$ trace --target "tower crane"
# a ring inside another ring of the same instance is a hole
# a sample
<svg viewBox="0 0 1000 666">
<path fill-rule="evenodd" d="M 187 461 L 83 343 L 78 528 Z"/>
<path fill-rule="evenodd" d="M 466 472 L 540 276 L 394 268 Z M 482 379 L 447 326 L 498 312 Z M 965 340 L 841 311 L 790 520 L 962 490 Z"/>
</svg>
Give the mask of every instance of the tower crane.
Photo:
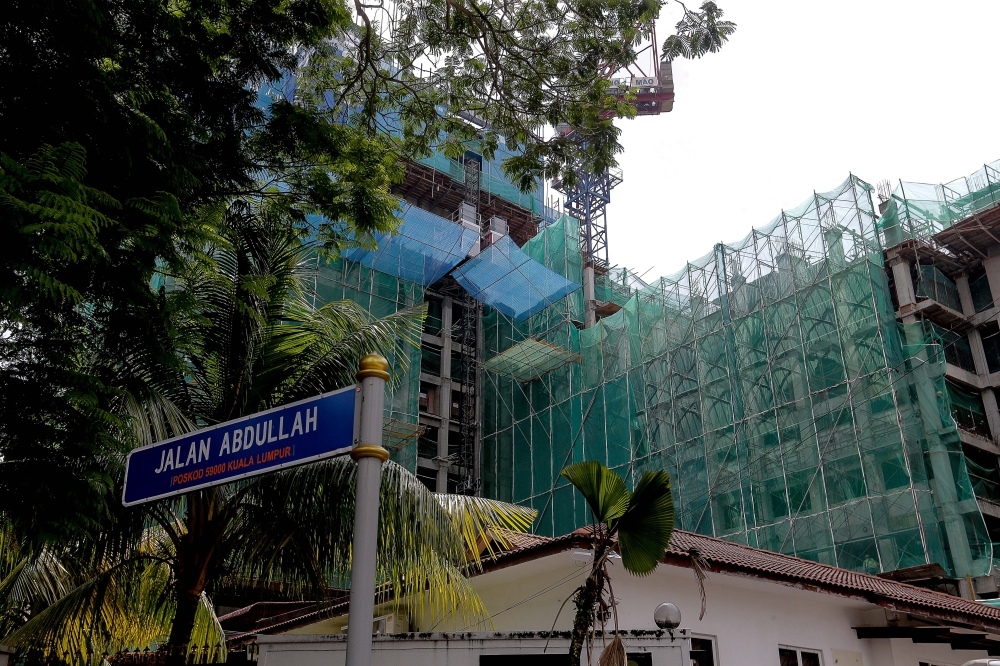
<svg viewBox="0 0 1000 666">
<path fill-rule="evenodd" d="M 563 206 L 567 213 L 581 221 L 581 252 L 583 259 L 583 286 L 585 306 L 584 328 L 595 326 L 599 312 L 594 289 L 595 273 L 606 274 L 609 268 L 606 211 L 612 189 L 624 181 L 620 169 L 608 169 L 601 173 L 594 173 L 587 170 L 579 160 L 571 167 L 577 180 L 571 187 L 555 180 L 553 187 L 565 196 Z M 671 61 L 660 61 L 656 51 L 657 39 L 654 19 L 651 26 L 649 43 L 640 48 L 634 62 L 618 72 L 609 71 L 611 67 L 605 67 L 601 74 L 610 80 L 609 92 L 620 99 L 631 90 L 635 95 L 633 102 L 638 116 L 653 116 L 672 111 L 674 98 Z M 566 124 L 555 129 L 564 136 L 573 137 L 573 128 Z M 612 116 L 613 112 L 605 112 L 604 118 Z"/>
</svg>

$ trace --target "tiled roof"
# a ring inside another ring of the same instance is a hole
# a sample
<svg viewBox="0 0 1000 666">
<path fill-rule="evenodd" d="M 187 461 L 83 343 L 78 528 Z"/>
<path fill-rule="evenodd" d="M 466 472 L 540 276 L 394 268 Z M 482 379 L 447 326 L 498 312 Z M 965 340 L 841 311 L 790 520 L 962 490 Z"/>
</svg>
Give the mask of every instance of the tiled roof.
<svg viewBox="0 0 1000 666">
<path fill-rule="evenodd" d="M 675 530 L 663 562 L 674 566 L 691 567 L 692 551 L 697 551 L 709 565 L 708 573 L 726 573 L 772 581 L 804 589 L 861 599 L 890 610 L 981 628 L 994 633 L 1000 633 L 1000 609 L 943 593 L 867 574 L 854 572 L 836 567 L 681 530 Z M 555 538 L 513 533 L 505 535 L 511 542 L 510 548 L 482 560 L 484 573 L 573 548 L 589 548 L 588 529 L 583 528 L 572 533 Z M 347 611 L 347 600 L 338 604 L 308 611 L 304 608 L 276 617 L 262 618 L 257 629 L 229 637 L 230 646 L 252 640 L 255 633 L 282 633 Z M 249 610 L 242 609 L 220 619 L 235 618 Z"/>
<path fill-rule="evenodd" d="M 305 601 L 269 602 L 257 602 L 245 607 L 237 609 L 229 613 L 219 616 L 219 622 L 234 626 L 237 624 L 251 626 L 262 618 L 298 611 L 308 607 L 315 606 L 315 602 Z"/>
<path fill-rule="evenodd" d="M 526 548 L 551 542 L 551 538 L 533 534 L 518 532 L 507 529 L 500 528 L 496 530 L 501 538 L 507 542 L 506 546 L 500 544 L 498 540 L 494 539 L 491 546 L 495 551 L 506 552 L 510 552 L 522 550 Z"/>
<path fill-rule="evenodd" d="M 348 600 L 346 599 L 325 603 L 309 602 L 259 602 L 219 617 L 230 649 L 252 642 L 257 634 L 281 633 L 347 612 Z"/>
<path fill-rule="evenodd" d="M 806 589 L 862 599 L 887 609 L 980 627 L 1000 634 L 1000 609 L 977 602 L 900 582 L 836 567 L 681 530 L 675 530 L 664 559 L 665 564 L 691 567 L 691 551 L 696 551 L 710 564 L 709 575 L 714 571 L 765 579 Z M 507 566 L 573 547 L 586 547 L 588 542 L 586 528 L 570 534 L 513 549 L 485 563 L 486 570 Z"/>
</svg>

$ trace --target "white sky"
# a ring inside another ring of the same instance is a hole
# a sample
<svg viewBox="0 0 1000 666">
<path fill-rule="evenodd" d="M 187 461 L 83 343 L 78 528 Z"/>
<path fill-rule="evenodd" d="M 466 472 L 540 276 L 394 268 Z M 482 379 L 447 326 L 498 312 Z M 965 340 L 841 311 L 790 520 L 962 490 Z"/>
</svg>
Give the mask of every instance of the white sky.
<svg viewBox="0 0 1000 666">
<path fill-rule="evenodd" d="M 676 100 L 672 113 L 621 122 L 624 152 L 619 158 L 625 182 L 613 191 L 608 213 L 610 263 L 646 272 L 647 279 L 669 274 L 709 252 L 715 242 L 733 242 L 819 191 L 832 190 L 852 172 L 873 185 L 883 179 L 939 183 L 963 176 L 1000 157 L 1000 133 L 996 116 L 1000 101 L 996 71 L 1000 0 L 959 0 L 928 2 L 921 0 L 716 0 L 739 29 L 723 50 L 699 60 L 674 62 Z M 658 24 L 661 42 L 680 15 L 675 5 L 666 7 Z"/>
</svg>

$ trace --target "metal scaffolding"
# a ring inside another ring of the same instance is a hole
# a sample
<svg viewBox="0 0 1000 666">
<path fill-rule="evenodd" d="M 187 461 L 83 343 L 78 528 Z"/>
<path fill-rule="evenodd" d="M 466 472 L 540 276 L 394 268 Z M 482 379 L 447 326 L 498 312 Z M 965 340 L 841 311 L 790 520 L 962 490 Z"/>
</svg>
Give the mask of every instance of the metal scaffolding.
<svg viewBox="0 0 1000 666">
<path fill-rule="evenodd" d="M 561 535 L 587 522 L 586 507 L 558 474 L 567 463 L 597 459 L 630 479 L 650 467 L 670 472 L 680 527 L 851 569 L 875 572 L 940 561 L 956 575 L 982 575 L 990 570 L 992 551 L 983 519 L 977 507 L 945 384 L 943 345 L 917 327 L 896 324 L 869 186 L 853 176 L 834 191 L 816 195 L 735 244 L 721 244 L 674 275 L 626 289 L 600 275 L 595 288 L 621 309 L 582 331 L 570 322 L 583 305 L 575 294 L 521 324 L 494 311 L 484 317 L 483 495 L 534 506 L 539 511 L 538 532 Z M 581 362 L 566 364 L 528 382 L 518 382 L 490 365 L 528 338 L 581 354 Z M 526 244 L 526 252 L 572 280 L 582 268 L 574 252 L 580 228 L 566 217 Z"/>
</svg>

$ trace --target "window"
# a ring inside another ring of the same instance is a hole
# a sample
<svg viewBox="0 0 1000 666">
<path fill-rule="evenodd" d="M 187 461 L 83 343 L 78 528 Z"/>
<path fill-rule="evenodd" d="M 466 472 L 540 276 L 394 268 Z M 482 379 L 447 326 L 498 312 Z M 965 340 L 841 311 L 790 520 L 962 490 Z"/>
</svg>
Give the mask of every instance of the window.
<svg viewBox="0 0 1000 666">
<path fill-rule="evenodd" d="M 460 454 L 463 442 L 462 433 L 458 430 L 448 430 L 448 455 L 457 457 Z"/>
<path fill-rule="evenodd" d="M 715 638 L 708 636 L 692 636 L 690 657 L 692 666 L 716 666 L 715 657 Z"/>
<path fill-rule="evenodd" d="M 418 439 L 418 445 L 417 449 L 418 457 L 429 459 L 437 458 L 438 450 L 439 428 L 431 426 L 425 426 L 424 433 Z"/>
<path fill-rule="evenodd" d="M 462 354 L 458 351 L 453 350 L 451 353 L 451 380 L 458 382 L 462 382 L 463 377 Z"/>
<path fill-rule="evenodd" d="M 441 349 L 436 347 L 431 346 L 424 344 L 421 348 L 421 372 L 435 376 L 440 376 L 441 372 Z"/>
<path fill-rule="evenodd" d="M 418 480 L 422 482 L 427 488 L 433 492 L 436 491 L 437 479 L 437 475 L 435 470 L 424 467 L 418 466 L 416 474 Z"/>
<path fill-rule="evenodd" d="M 420 412 L 432 414 L 438 414 L 439 409 L 438 402 L 438 387 L 428 382 L 421 382 L 419 389 L 419 400 L 418 407 Z"/>
<path fill-rule="evenodd" d="M 424 322 L 424 332 L 437 336 L 441 335 L 442 323 L 442 305 L 441 301 L 428 299 L 427 304 L 428 308 L 427 315 Z"/>
<path fill-rule="evenodd" d="M 780 666 L 822 666 L 820 651 L 816 650 L 788 647 L 779 647 L 779 662 Z"/>
</svg>

